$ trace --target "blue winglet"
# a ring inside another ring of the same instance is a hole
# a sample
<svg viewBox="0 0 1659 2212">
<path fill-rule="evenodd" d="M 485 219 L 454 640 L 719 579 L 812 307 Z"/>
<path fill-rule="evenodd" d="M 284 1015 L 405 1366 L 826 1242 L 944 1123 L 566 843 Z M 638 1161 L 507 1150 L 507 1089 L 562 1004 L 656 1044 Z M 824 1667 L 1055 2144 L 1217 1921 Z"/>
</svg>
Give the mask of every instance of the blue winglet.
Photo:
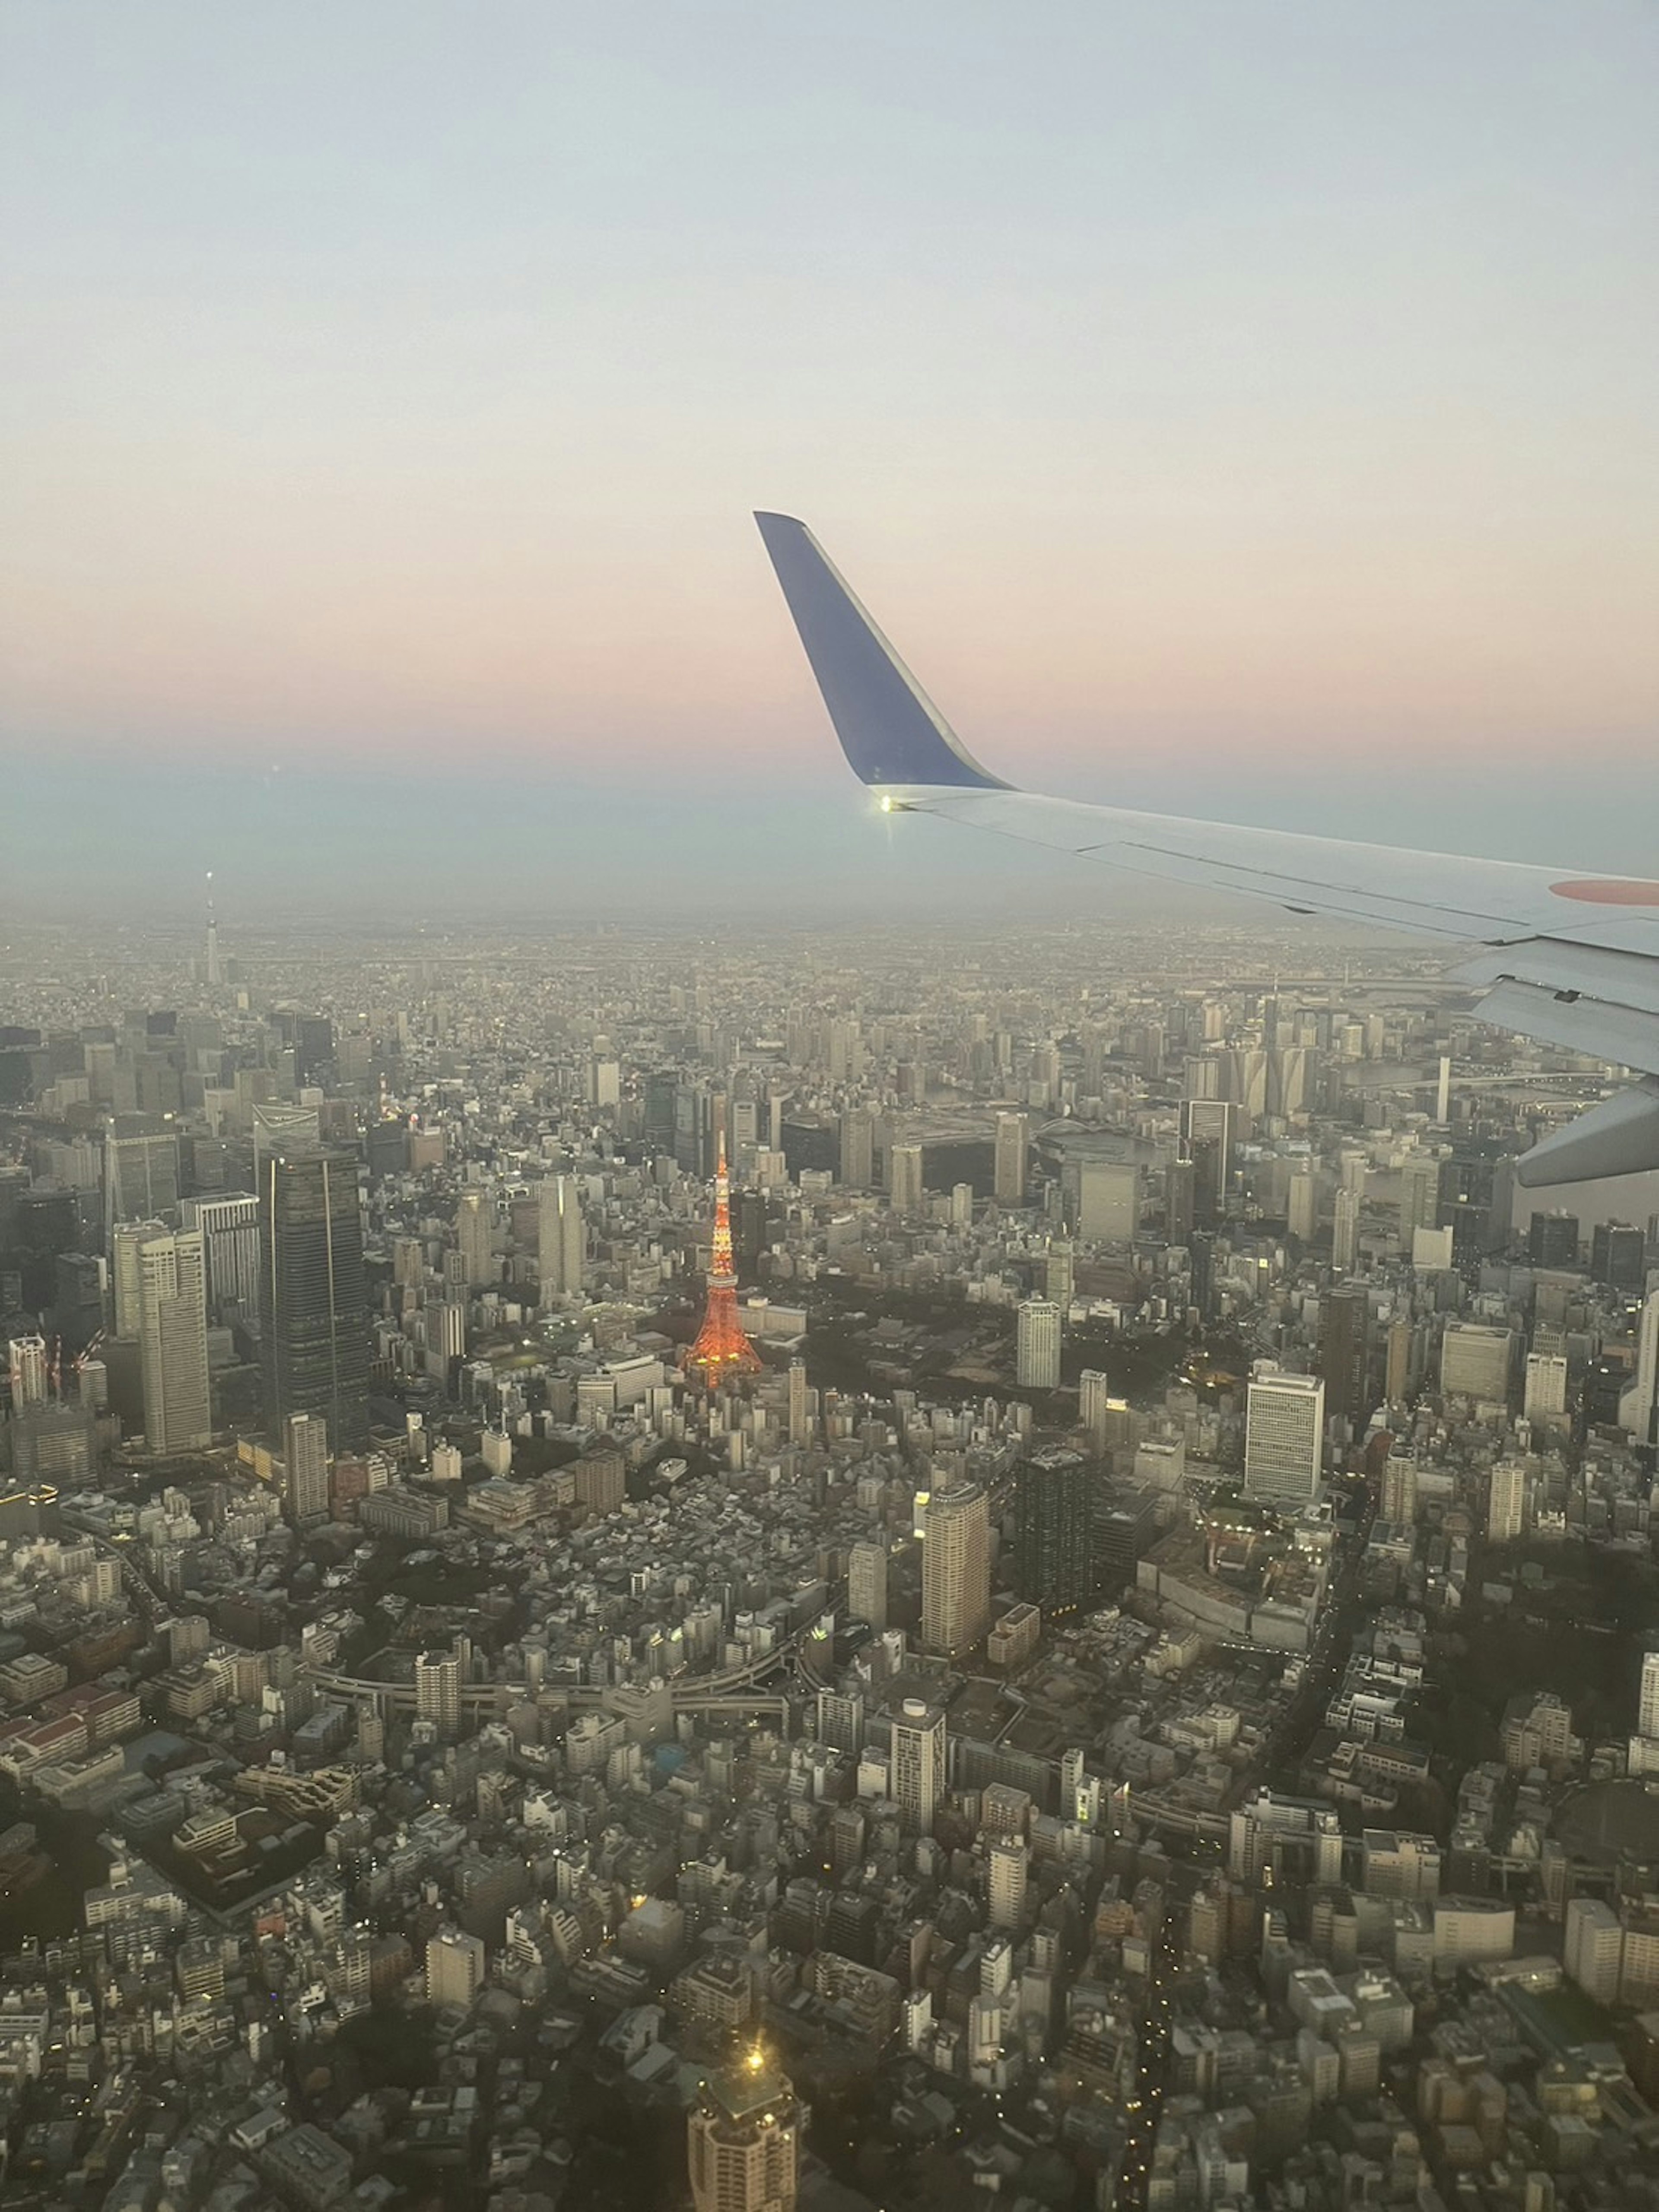
<svg viewBox="0 0 1659 2212">
<path fill-rule="evenodd" d="M 806 527 L 793 517 L 757 512 L 756 520 L 843 751 L 854 772 L 866 785 L 1011 788 L 973 760 Z"/>
</svg>

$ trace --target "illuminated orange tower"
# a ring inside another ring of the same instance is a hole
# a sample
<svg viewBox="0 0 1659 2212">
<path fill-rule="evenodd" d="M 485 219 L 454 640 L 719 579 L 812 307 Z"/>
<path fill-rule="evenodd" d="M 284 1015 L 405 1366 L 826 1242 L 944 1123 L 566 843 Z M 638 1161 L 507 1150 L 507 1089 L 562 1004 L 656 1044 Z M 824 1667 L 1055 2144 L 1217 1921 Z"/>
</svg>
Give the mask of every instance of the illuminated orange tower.
<svg viewBox="0 0 1659 2212">
<path fill-rule="evenodd" d="M 689 1376 L 699 1376 L 710 1388 L 728 1378 L 761 1371 L 763 1364 L 744 1330 L 737 1311 L 736 1286 L 730 1218 L 729 1185 L 723 1130 L 720 1135 L 716 1176 L 716 1199 L 711 1265 L 708 1275 L 706 1308 L 698 1334 L 684 1358 L 684 1369 Z"/>
</svg>

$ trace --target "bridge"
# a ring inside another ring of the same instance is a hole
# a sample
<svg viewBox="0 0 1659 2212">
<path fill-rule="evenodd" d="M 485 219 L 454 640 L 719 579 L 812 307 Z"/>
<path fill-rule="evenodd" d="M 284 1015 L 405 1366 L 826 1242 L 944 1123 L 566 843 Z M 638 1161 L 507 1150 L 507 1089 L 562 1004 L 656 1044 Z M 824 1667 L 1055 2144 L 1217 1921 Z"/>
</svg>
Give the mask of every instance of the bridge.
<svg viewBox="0 0 1659 2212">
<path fill-rule="evenodd" d="M 740 1665 L 713 1673 L 684 1677 L 668 1685 L 674 1712 L 769 1711 L 782 1717 L 787 1711 L 787 1698 L 777 1690 L 754 1696 L 748 1694 L 759 1682 L 788 1665 L 801 1644 L 805 1632 L 800 1632 L 771 1650 Z M 532 1700 L 544 1691 L 551 1691 L 565 1699 L 573 1713 L 603 1710 L 608 1690 L 601 1686 L 498 1680 L 482 1684 L 462 1683 L 459 1692 L 463 1710 L 484 1711 L 506 1699 Z M 414 1684 L 346 1674 L 308 1664 L 301 1670 L 318 1690 L 353 1701 L 373 1700 L 400 1711 L 413 1711 L 416 1701 Z"/>
</svg>

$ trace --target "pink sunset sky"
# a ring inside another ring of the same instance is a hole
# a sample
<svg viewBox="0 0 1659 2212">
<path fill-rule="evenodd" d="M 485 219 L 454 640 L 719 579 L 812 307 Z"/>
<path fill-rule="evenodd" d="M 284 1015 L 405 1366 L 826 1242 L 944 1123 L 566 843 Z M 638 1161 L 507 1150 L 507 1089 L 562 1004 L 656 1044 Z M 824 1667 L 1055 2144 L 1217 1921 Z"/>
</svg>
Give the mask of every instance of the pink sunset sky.
<svg viewBox="0 0 1659 2212">
<path fill-rule="evenodd" d="M 0 738 L 46 805 L 92 776 L 341 775 L 639 782 L 707 799 L 714 763 L 781 811 L 842 792 L 822 714 L 748 514 L 760 505 L 803 514 L 971 745 L 1003 773 L 1084 795 L 1346 830 L 1366 793 L 1393 791 L 1388 835 L 1652 872 L 1621 778 L 1656 804 L 1659 233 L 1659 15 L 1637 0 L 1409 0 L 864 5 L 388 3 L 229 9 L 199 0 L 10 0 L 0 15 L 5 337 L 0 366 Z M 90 829 L 68 865 L 97 872 Z"/>
</svg>

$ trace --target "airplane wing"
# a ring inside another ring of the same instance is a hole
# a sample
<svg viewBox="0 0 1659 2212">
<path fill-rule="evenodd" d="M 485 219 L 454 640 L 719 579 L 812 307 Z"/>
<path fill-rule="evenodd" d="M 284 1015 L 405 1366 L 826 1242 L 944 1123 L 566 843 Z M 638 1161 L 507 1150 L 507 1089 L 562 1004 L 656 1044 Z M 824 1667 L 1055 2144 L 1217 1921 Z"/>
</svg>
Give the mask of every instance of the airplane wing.
<svg viewBox="0 0 1659 2212">
<path fill-rule="evenodd" d="M 1170 881 L 1234 891 L 1295 912 L 1346 917 L 1479 947 L 1451 975 L 1485 992 L 1480 1017 L 1516 1033 L 1638 1072 L 1644 1079 L 1533 1148 L 1516 1170 L 1522 1184 L 1531 1187 L 1659 1168 L 1659 881 L 1448 855 L 1149 813 L 1024 792 L 990 773 L 962 744 L 807 528 L 796 519 L 763 512 L 755 517 L 848 763 L 888 811 L 925 813 Z"/>
</svg>

